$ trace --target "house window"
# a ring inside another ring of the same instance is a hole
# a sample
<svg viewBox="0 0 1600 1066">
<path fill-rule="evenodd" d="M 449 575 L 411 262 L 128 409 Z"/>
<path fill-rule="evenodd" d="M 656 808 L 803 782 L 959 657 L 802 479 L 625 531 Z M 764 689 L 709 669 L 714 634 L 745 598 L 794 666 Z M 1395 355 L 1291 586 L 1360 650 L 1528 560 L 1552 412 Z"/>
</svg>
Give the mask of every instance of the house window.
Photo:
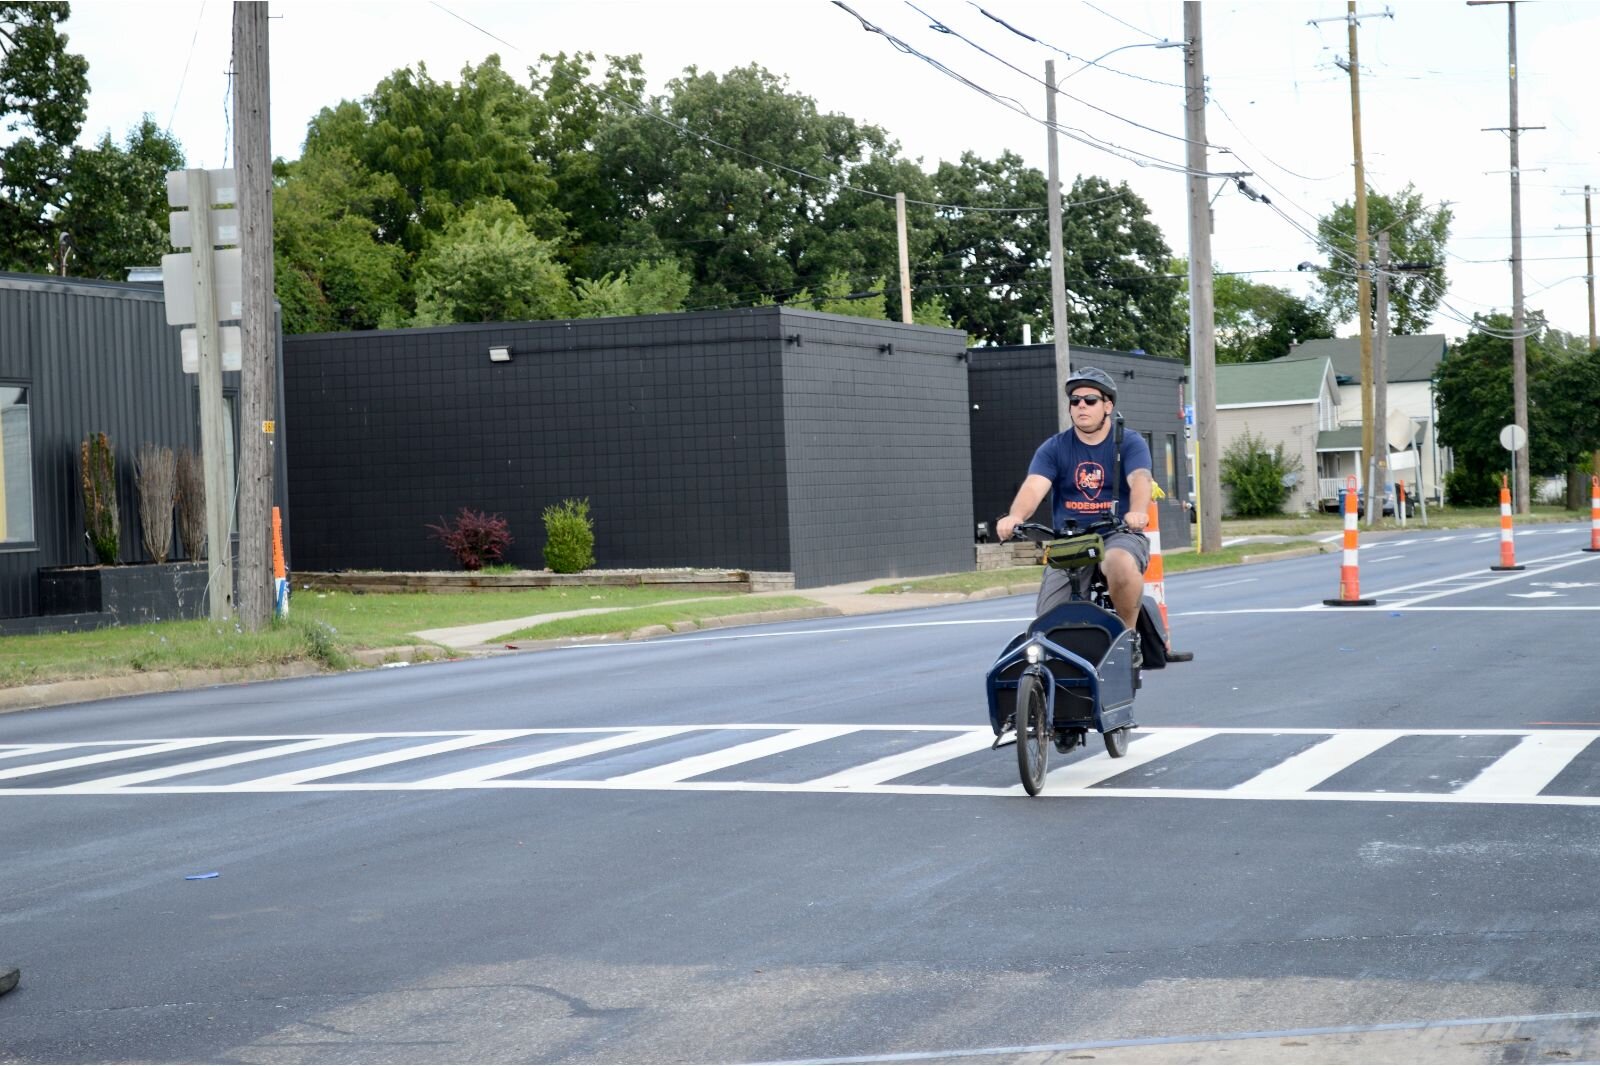
<svg viewBox="0 0 1600 1066">
<path fill-rule="evenodd" d="M 1165 484 L 1170 487 L 1172 492 L 1176 494 L 1179 490 L 1176 478 L 1176 457 L 1178 453 L 1177 434 L 1167 434 L 1165 438 L 1166 442 L 1165 467 Z"/>
<path fill-rule="evenodd" d="M 0 544 L 31 544 L 34 540 L 34 524 L 31 473 L 31 434 L 29 400 L 29 388 L 25 386 L 0 384 Z"/>
</svg>

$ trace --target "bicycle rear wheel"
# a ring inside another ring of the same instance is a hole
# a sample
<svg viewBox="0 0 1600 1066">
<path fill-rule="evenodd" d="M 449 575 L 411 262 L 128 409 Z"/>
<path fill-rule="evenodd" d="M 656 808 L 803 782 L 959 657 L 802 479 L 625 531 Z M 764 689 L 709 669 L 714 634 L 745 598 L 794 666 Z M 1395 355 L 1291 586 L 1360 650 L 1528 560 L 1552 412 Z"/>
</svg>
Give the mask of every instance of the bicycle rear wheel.
<svg viewBox="0 0 1600 1066">
<path fill-rule="evenodd" d="M 1046 772 L 1050 742 L 1045 691 L 1041 679 L 1031 674 L 1024 674 L 1019 680 L 1016 703 L 1015 718 L 1019 772 L 1023 786 L 1029 796 L 1037 796 L 1042 790 Z"/>
</svg>

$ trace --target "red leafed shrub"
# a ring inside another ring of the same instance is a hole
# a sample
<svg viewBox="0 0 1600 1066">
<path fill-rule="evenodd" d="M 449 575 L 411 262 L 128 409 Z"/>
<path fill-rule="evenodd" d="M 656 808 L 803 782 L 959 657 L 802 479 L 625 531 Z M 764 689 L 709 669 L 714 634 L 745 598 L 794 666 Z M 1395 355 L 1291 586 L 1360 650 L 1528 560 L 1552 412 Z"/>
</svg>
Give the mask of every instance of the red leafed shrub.
<svg viewBox="0 0 1600 1066">
<path fill-rule="evenodd" d="M 505 550 L 512 542 L 508 522 L 499 514 L 489 515 L 463 507 L 453 521 L 447 524 L 442 515 L 438 524 L 431 524 L 425 527 L 434 539 L 441 541 L 467 571 L 478 571 L 486 564 L 500 561 Z"/>
</svg>

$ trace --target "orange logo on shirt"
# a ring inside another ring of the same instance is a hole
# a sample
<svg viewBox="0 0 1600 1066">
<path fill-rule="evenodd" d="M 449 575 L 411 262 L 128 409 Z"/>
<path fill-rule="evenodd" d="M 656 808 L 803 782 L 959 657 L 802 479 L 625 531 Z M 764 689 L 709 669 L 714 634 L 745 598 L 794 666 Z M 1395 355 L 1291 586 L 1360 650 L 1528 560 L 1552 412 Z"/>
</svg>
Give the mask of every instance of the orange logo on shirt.
<svg viewBox="0 0 1600 1066">
<path fill-rule="evenodd" d="M 1104 486 L 1105 478 L 1104 468 L 1097 462 L 1087 461 L 1079 464 L 1076 469 L 1075 478 L 1076 488 L 1090 498 L 1096 498 Z"/>
</svg>

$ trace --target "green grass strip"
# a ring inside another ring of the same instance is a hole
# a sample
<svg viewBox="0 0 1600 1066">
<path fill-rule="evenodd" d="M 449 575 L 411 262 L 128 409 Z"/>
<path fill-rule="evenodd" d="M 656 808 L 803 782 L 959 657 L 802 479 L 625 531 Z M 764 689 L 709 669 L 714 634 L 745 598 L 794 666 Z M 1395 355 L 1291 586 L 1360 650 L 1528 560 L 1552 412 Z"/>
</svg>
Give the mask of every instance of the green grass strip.
<svg viewBox="0 0 1600 1066">
<path fill-rule="evenodd" d="M 738 596 L 711 600 L 700 600 L 552 620 L 499 639 L 509 642 L 627 633 L 649 626 L 702 621 L 755 612 L 821 606 L 817 601 L 798 596 Z"/>
</svg>

